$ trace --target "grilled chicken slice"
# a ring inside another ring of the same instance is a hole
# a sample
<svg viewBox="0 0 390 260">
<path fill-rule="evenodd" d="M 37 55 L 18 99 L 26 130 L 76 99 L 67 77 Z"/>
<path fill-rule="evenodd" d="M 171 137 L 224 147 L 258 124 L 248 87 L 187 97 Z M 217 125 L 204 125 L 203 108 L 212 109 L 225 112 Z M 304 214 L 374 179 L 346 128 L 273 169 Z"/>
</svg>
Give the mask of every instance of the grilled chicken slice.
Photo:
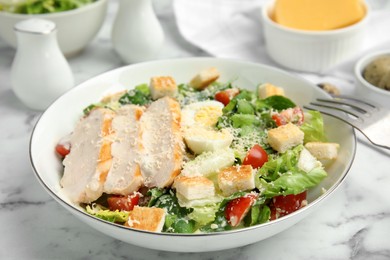
<svg viewBox="0 0 390 260">
<path fill-rule="evenodd" d="M 95 200 L 101 196 L 103 192 L 103 186 L 112 163 L 111 146 L 112 143 L 111 138 L 112 132 L 111 125 L 114 114 L 111 110 L 99 108 L 91 111 L 89 115 L 81 120 L 76 127 L 70 138 L 71 147 L 71 151 L 65 158 L 63 162 L 64 167 L 64 174 L 60 182 L 64 191 L 69 197 L 72 202 L 77 203 L 89 203 Z"/>
<path fill-rule="evenodd" d="M 142 135 L 141 140 L 143 147 L 141 154 L 141 172 L 144 178 L 145 186 L 150 187 L 166 187 L 172 184 L 173 180 L 179 173 L 181 168 L 183 156 L 184 146 L 180 128 L 181 111 L 179 103 L 170 97 L 164 97 L 152 103 L 143 115 L 141 119 Z"/>
<path fill-rule="evenodd" d="M 111 168 L 107 176 L 104 186 L 104 192 L 109 194 L 128 195 L 139 189 L 143 183 L 143 179 L 140 171 L 140 167 L 138 162 L 139 152 L 141 148 L 140 139 L 140 123 L 139 121 L 143 113 L 143 109 L 141 107 L 133 105 L 126 105 L 117 110 L 117 114 L 112 122 L 112 128 L 115 134 L 111 149 L 113 159 Z"/>
</svg>

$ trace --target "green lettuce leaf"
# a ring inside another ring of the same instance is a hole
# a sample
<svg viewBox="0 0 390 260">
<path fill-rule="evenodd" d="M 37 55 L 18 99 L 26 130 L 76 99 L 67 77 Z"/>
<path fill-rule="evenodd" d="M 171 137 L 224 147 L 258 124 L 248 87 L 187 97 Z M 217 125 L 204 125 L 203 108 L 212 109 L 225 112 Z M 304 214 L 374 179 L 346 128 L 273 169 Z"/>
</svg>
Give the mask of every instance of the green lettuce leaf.
<svg viewBox="0 0 390 260">
<path fill-rule="evenodd" d="M 177 215 L 175 216 L 183 217 L 190 213 L 193 210 L 187 208 L 179 206 L 178 200 L 173 190 L 169 190 L 169 192 L 157 198 L 157 200 L 154 205 L 155 207 L 162 208 L 166 210 L 168 214 Z"/>
<path fill-rule="evenodd" d="M 245 126 L 259 126 L 261 122 L 260 122 L 259 118 L 254 115 L 248 114 L 234 114 L 230 117 L 232 124 L 232 126 L 235 128 L 241 128 Z"/>
<path fill-rule="evenodd" d="M 261 224 L 269 221 L 271 213 L 271 212 L 270 208 L 266 205 L 264 205 L 261 209 L 258 219 L 258 224 Z"/>
<path fill-rule="evenodd" d="M 167 193 L 167 190 L 165 189 L 158 188 L 155 188 L 148 190 L 147 195 L 150 196 L 150 199 L 148 203 L 148 207 L 150 207 L 154 206 L 158 199 L 159 198 L 163 195 Z"/>
<path fill-rule="evenodd" d="M 59 12 L 66 11 L 78 8 L 90 3 L 94 2 L 96 0 L 27 0 L 17 3 L 4 3 L 0 3 L 0 11 L 4 11 L 13 13 L 28 14 L 39 14 Z"/>
<path fill-rule="evenodd" d="M 275 157 L 269 157 L 268 161 L 257 171 L 257 176 L 267 181 L 274 181 L 279 178 L 281 174 L 291 171 L 295 171 L 299 158 L 300 153 L 304 147 L 301 145 L 297 145 L 293 150 L 288 150 L 284 153 L 279 156 Z M 258 181 L 258 178 L 255 179 Z"/>
<path fill-rule="evenodd" d="M 194 207 L 192 212 L 187 216 L 191 219 L 192 219 L 200 225 L 203 226 L 215 220 L 215 215 L 219 208 L 219 205 L 215 204 L 213 205 L 209 205 L 201 207 Z"/>
<path fill-rule="evenodd" d="M 242 89 L 238 95 L 234 97 L 234 99 L 239 100 L 245 100 L 250 102 L 256 100 L 257 98 L 256 94 L 255 93 L 255 92 L 248 90 Z"/>
<path fill-rule="evenodd" d="M 237 100 L 237 113 L 242 114 L 249 114 L 253 115 L 255 111 L 253 105 L 248 101 L 244 99 L 239 99 L 241 100 Z"/>
<path fill-rule="evenodd" d="M 300 170 L 296 170 L 295 172 L 290 172 L 286 173 L 273 182 L 267 182 L 263 179 L 260 178 L 260 184 L 258 188 L 261 190 L 264 190 L 263 195 L 270 198 L 276 196 L 281 195 L 298 194 L 315 186 L 319 184 L 327 175 L 326 171 L 321 167 L 317 167 L 307 173 Z"/>
<path fill-rule="evenodd" d="M 143 105 L 149 104 L 152 101 L 149 88 L 147 84 L 141 84 L 130 90 L 126 93 L 119 99 L 119 103 L 122 105 L 128 104 Z"/>
<path fill-rule="evenodd" d="M 304 143 L 316 141 L 325 142 L 327 141 L 325 134 L 324 127 L 323 119 L 321 113 L 317 111 L 309 111 L 306 115 L 304 124 L 302 124 L 300 128 L 304 133 Z"/>
<path fill-rule="evenodd" d="M 260 207 L 257 205 L 255 205 L 251 207 L 250 211 L 244 219 L 245 225 L 246 226 L 252 226 L 257 224 L 260 214 Z"/>
<path fill-rule="evenodd" d="M 164 232 L 171 233 L 194 233 L 195 229 L 195 221 L 184 217 L 179 217 L 176 215 L 171 214 L 167 214 L 165 219 L 164 228 Z"/>
<path fill-rule="evenodd" d="M 303 145 L 299 145 L 293 149 L 286 152 L 280 156 L 275 158 L 270 158 L 258 171 L 256 175 L 256 186 L 262 193 L 265 197 L 269 198 L 280 195 L 298 194 L 319 184 L 327 175 L 326 171 L 320 166 L 313 169 L 307 173 L 301 170 L 297 166 L 300 154 L 303 148 Z"/>
<path fill-rule="evenodd" d="M 111 211 L 97 204 L 92 204 L 91 206 L 89 205 L 86 206 L 86 212 L 96 217 L 110 222 L 119 223 L 123 223 L 127 221 L 129 216 L 128 212 L 116 210 L 117 211 Z"/>
<path fill-rule="evenodd" d="M 271 212 L 269 207 L 266 205 L 260 205 L 260 206 L 256 204 L 252 206 L 250 211 L 246 217 L 244 218 L 245 226 L 251 226 L 264 223 L 269 221 L 270 216 Z"/>
<path fill-rule="evenodd" d="M 166 210 L 167 214 L 165 220 L 163 231 L 171 233 L 193 233 L 195 230 L 195 220 L 189 219 L 187 215 L 192 212 L 192 209 L 188 209 L 180 206 L 178 202 L 177 198 L 172 190 L 170 190 L 169 193 L 164 194 L 156 199 L 155 207 L 162 208 Z"/>
</svg>

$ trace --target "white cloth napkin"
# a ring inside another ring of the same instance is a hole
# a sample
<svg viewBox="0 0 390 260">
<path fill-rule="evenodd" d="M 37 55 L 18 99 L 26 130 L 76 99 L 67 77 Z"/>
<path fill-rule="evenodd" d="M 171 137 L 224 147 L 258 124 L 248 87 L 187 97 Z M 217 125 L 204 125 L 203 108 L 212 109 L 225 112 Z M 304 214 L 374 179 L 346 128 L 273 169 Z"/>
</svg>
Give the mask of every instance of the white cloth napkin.
<svg viewBox="0 0 390 260">
<path fill-rule="evenodd" d="M 252 61 L 275 66 L 279 66 L 272 61 L 266 53 L 262 30 L 261 11 L 262 6 L 271 0 L 174 0 L 173 4 L 178 28 L 183 37 L 189 42 L 215 57 L 232 58 Z M 369 18 L 367 37 L 362 52 L 358 55 L 337 65 L 326 72 L 321 74 L 317 74 L 300 72 L 292 72 L 302 76 L 315 83 L 323 82 L 327 82 L 338 86 L 343 94 L 352 94 L 354 91 L 354 86 L 353 67 L 358 58 L 369 52 L 385 49 L 390 49 L 390 9 L 378 9 L 385 6 L 380 0 L 367 0 L 368 4 L 376 7 L 371 9 L 371 14 Z"/>
</svg>

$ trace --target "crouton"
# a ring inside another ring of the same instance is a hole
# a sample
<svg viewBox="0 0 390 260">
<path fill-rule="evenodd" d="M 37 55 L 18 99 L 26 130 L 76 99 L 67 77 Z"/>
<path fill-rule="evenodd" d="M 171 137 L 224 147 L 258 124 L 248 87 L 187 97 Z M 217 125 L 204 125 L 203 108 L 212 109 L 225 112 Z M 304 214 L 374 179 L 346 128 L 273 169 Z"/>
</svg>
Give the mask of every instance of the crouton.
<svg viewBox="0 0 390 260">
<path fill-rule="evenodd" d="M 128 220 L 125 224 L 126 226 L 137 229 L 155 232 L 161 232 L 164 225 L 166 213 L 164 209 L 159 208 L 155 208 L 143 207 L 135 206 L 132 211 L 129 212 L 129 216 Z"/>
<path fill-rule="evenodd" d="M 268 131 L 268 142 L 272 148 L 280 153 L 283 153 L 289 149 L 295 146 L 303 143 L 304 135 L 304 134 L 299 128 L 299 127 L 291 123 L 288 123 L 288 124 L 277 127 Z"/>
<path fill-rule="evenodd" d="M 339 144 L 335 143 L 315 142 L 309 142 L 305 144 L 305 146 L 310 152 L 313 156 L 320 160 L 334 159 L 337 157 L 339 146 Z"/>
<path fill-rule="evenodd" d="M 217 69 L 213 67 L 200 71 L 194 78 L 193 77 L 189 84 L 192 88 L 199 90 L 203 90 L 204 89 L 219 78 L 220 75 Z"/>
<path fill-rule="evenodd" d="M 205 177 L 201 176 L 189 177 L 183 176 L 179 176 L 175 179 L 173 187 L 176 189 L 176 192 L 181 194 L 185 199 L 190 200 L 207 198 L 215 195 L 215 190 L 214 183 L 210 180 Z"/>
<path fill-rule="evenodd" d="M 258 94 L 260 99 L 264 99 L 271 96 L 276 95 L 285 96 L 284 89 L 276 86 L 269 83 L 265 83 L 258 86 Z"/>
<path fill-rule="evenodd" d="M 218 175 L 218 184 L 224 196 L 228 196 L 236 192 L 241 191 L 251 190 L 255 188 L 254 175 L 252 166 L 248 165 L 240 165 L 236 166 L 232 166 L 221 170 Z"/>
<path fill-rule="evenodd" d="M 162 76 L 158 77 L 152 77 L 149 85 L 152 99 L 156 100 L 165 96 L 169 96 L 172 97 L 177 93 L 178 89 L 178 88 L 175 81 L 172 77 L 168 76 Z"/>
</svg>

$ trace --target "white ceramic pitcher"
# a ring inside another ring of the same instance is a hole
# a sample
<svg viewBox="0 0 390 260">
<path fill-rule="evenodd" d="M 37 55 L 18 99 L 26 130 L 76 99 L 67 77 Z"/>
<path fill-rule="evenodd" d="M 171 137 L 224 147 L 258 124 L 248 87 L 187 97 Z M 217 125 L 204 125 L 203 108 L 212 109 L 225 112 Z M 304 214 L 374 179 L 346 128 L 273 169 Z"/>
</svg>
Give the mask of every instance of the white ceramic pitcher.
<svg viewBox="0 0 390 260">
<path fill-rule="evenodd" d="M 53 22 L 42 19 L 28 19 L 17 23 L 14 28 L 17 36 L 17 51 L 12 65 L 11 74 L 12 87 L 15 94 L 26 106 L 36 110 L 43 110 L 49 106 L 53 101 L 66 91 L 74 86 L 74 77 L 67 61 L 59 48 L 56 36 L 56 26 Z"/>
<path fill-rule="evenodd" d="M 158 53 L 161 49 L 164 42 L 164 33 L 160 23 L 155 14 L 153 9 L 151 0 L 120 0 L 118 12 L 112 29 L 112 41 L 114 49 L 125 63 L 135 63 L 154 59 L 158 57 Z"/>
</svg>

